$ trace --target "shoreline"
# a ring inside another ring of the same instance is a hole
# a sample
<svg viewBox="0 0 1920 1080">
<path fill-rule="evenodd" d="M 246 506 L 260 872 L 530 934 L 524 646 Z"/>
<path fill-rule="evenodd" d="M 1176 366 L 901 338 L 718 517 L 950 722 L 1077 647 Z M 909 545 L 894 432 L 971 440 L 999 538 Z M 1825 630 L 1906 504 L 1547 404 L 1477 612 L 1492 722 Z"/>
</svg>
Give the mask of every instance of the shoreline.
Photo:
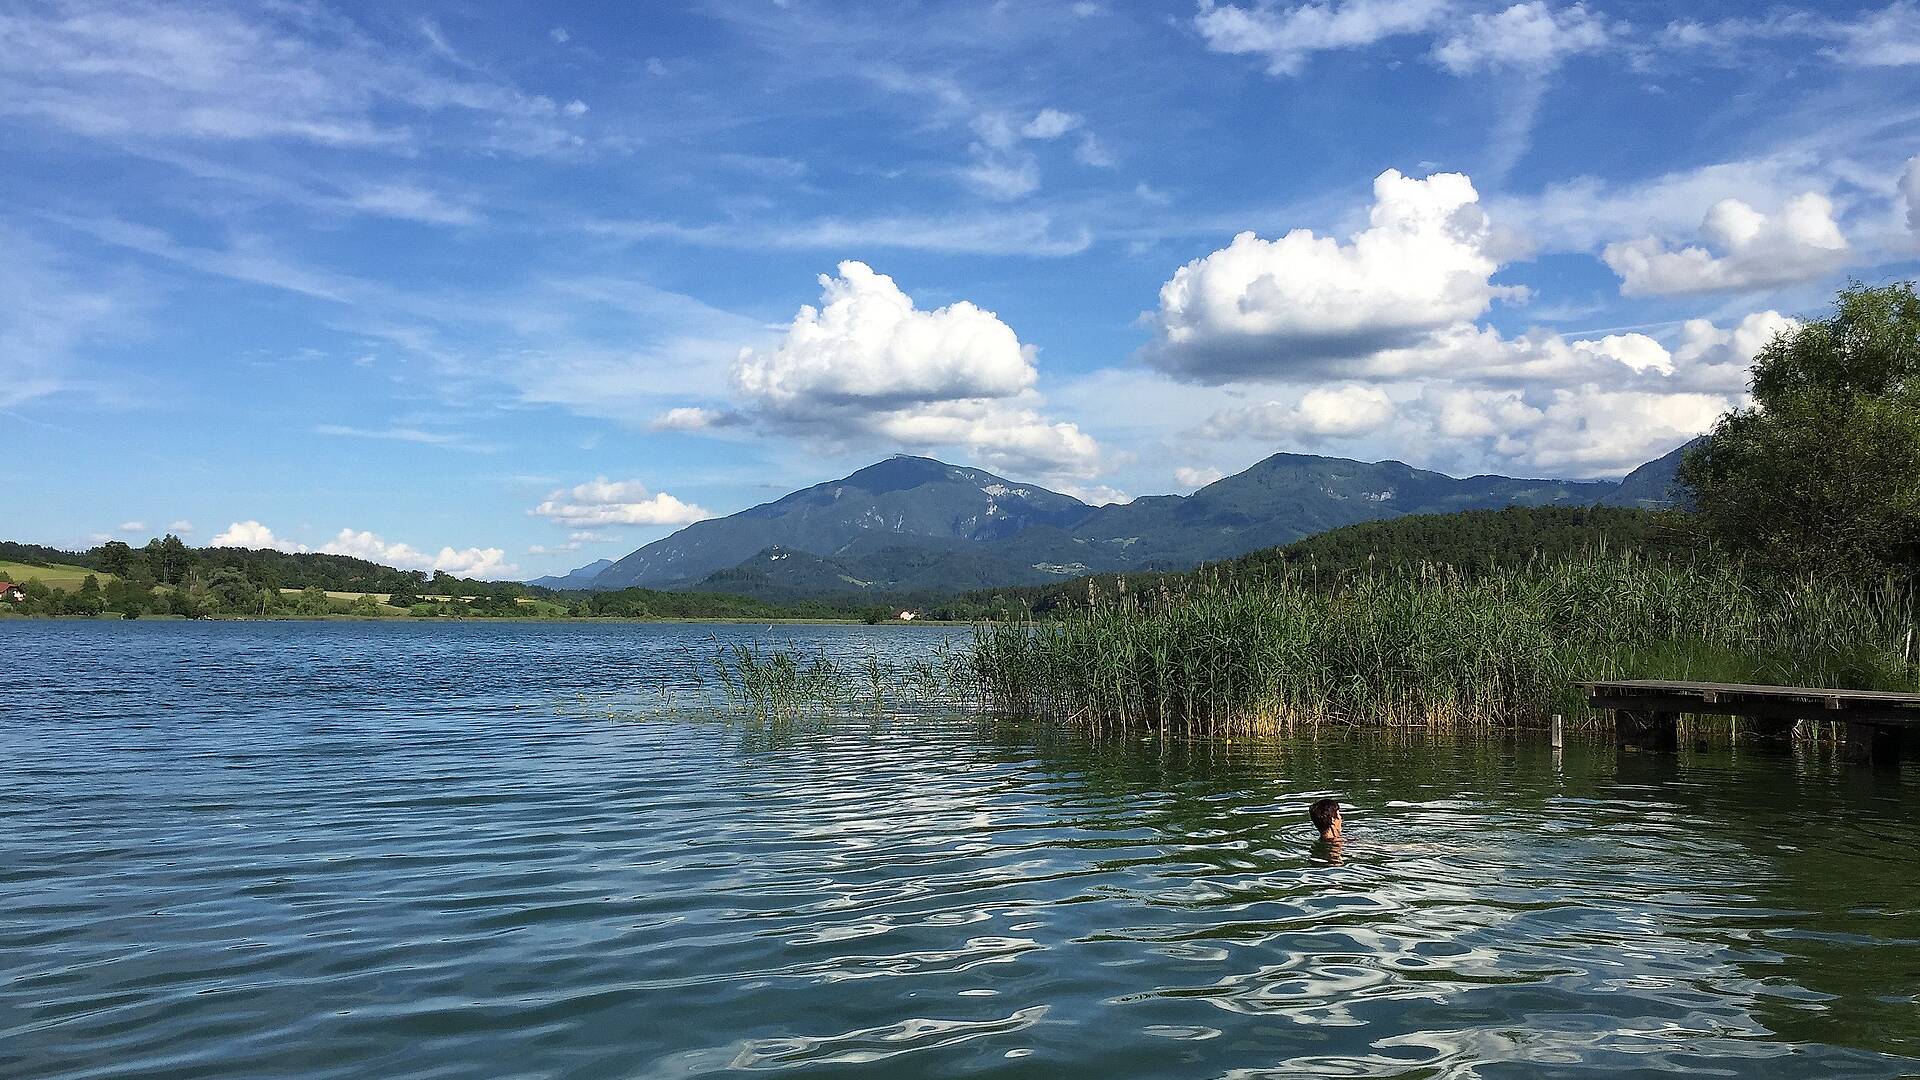
<svg viewBox="0 0 1920 1080">
<path fill-rule="evenodd" d="M 926 625 L 951 627 L 974 625 L 971 621 L 940 620 L 923 618 L 905 622 L 893 620 L 870 624 L 859 618 L 838 619 L 789 617 L 771 618 L 719 617 L 578 616 L 558 617 L 523 616 L 469 617 L 439 616 L 420 618 L 404 615 L 320 615 L 254 616 L 220 615 L 197 618 L 170 614 L 143 615 L 131 620 L 112 613 L 95 616 L 79 615 L 0 615 L 0 624 L 16 622 L 195 622 L 252 623 L 363 622 L 413 625 L 510 623 L 515 624 L 599 624 L 842 625 L 902 628 Z"/>
</svg>

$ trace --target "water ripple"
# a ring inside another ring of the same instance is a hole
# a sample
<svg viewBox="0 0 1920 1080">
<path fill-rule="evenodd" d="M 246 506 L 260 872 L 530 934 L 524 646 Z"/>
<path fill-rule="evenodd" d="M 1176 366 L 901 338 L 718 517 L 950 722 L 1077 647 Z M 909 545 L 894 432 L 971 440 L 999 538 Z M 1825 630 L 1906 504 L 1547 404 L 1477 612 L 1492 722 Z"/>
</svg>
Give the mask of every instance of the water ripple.
<svg viewBox="0 0 1920 1080">
<path fill-rule="evenodd" d="M 813 1076 L 1490 1077 L 1662 1075 L 1898 1077 L 1920 1073 L 1920 784 L 1909 774 L 1853 774 L 1826 756 L 1696 752 L 1667 761 L 1506 740 L 1333 737 L 1172 748 L 915 713 L 788 727 L 627 707 L 663 686 L 694 687 L 707 649 L 767 637 L 766 627 L 0 623 L 0 645 L 46 689 L 0 710 L 0 1075 L 11 1077 L 683 1077 L 788 1069 Z M 841 657 L 924 648 L 942 629 L 795 628 L 772 631 Z M 1350 840 L 1337 855 L 1313 846 L 1300 808 L 1328 792 L 1352 804 Z"/>
</svg>

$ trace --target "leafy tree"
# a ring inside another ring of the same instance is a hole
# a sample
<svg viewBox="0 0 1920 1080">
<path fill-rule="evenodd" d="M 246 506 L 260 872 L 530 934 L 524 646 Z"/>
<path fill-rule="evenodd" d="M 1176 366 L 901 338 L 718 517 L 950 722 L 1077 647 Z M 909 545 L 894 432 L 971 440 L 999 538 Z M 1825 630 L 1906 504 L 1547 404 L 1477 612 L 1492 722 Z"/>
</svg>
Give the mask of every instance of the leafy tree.
<svg viewBox="0 0 1920 1080">
<path fill-rule="evenodd" d="M 331 600 L 324 589 L 317 586 L 310 586 L 302 591 L 295 605 L 295 609 L 299 614 L 313 616 L 330 614 L 332 610 Z"/>
<path fill-rule="evenodd" d="M 368 617 L 380 615 L 379 603 L 372 595 L 362 594 L 348 604 L 348 614 L 360 617 Z"/>
<path fill-rule="evenodd" d="M 135 558 L 132 548 L 123 541 L 113 540 L 102 545 L 97 551 L 95 563 L 98 569 L 115 576 L 125 576 L 132 566 Z"/>
<path fill-rule="evenodd" d="M 231 567 L 221 567 L 211 572 L 206 583 L 206 589 L 213 603 L 223 612 L 239 614 L 253 613 L 258 607 L 258 589 L 244 573 Z"/>
<path fill-rule="evenodd" d="M 1720 420 L 1708 442 L 1684 459 L 1680 475 L 1710 533 L 1731 547 L 1747 549 L 1773 567 L 1850 573 L 1894 568 L 1910 572 L 1920 565 L 1920 298 L 1911 282 L 1878 287 L 1852 286 L 1840 292 L 1833 315 L 1778 336 L 1758 354 L 1752 376 L 1753 406 L 1734 410 Z"/>
<path fill-rule="evenodd" d="M 167 584 L 178 584 L 193 565 L 193 554 L 176 535 L 169 533 L 163 538 L 150 541 L 143 550 L 149 570 L 157 581 Z"/>
<path fill-rule="evenodd" d="M 89 574 L 84 579 L 76 594 L 67 600 L 67 608 L 70 613 L 92 617 L 100 614 L 106 609 L 99 580 L 95 575 Z"/>
</svg>

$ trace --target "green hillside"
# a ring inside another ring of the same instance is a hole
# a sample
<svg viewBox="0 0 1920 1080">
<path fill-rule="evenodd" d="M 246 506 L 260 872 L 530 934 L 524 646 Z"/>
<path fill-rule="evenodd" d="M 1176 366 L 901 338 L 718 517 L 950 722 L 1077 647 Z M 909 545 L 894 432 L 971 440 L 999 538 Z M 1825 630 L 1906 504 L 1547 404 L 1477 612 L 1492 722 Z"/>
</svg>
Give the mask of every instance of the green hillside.
<svg viewBox="0 0 1920 1080">
<path fill-rule="evenodd" d="M 1695 520 L 1685 512 L 1618 506 L 1518 506 L 1501 509 L 1409 516 L 1348 525 L 1280 547 L 1266 549 L 1183 573 L 1101 574 L 1045 586 L 978 590 L 935 605 L 930 613 L 943 618 L 1023 617 L 1087 603 L 1090 590 L 1111 594 L 1124 578 L 1129 591 L 1155 590 L 1163 583 L 1174 584 L 1193 573 L 1251 580 L 1291 573 L 1333 582 L 1345 575 L 1400 566 L 1445 565 L 1471 577 L 1497 567 L 1522 566 L 1530 560 L 1593 551 L 1624 551 L 1660 559 L 1689 557 L 1704 547 Z"/>
<path fill-rule="evenodd" d="M 77 590 L 87 576 L 92 575 L 97 577 L 103 586 L 113 579 L 111 575 L 77 564 L 56 562 L 43 564 L 14 561 L 0 561 L 0 580 L 22 584 L 35 580 L 52 588 L 67 590 Z"/>
</svg>

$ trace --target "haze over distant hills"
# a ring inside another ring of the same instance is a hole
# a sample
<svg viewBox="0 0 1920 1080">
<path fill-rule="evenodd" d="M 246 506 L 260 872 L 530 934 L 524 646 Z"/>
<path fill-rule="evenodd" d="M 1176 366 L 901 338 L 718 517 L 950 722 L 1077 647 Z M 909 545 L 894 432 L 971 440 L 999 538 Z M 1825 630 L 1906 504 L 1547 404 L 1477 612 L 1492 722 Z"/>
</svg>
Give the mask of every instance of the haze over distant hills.
<svg viewBox="0 0 1920 1080">
<path fill-rule="evenodd" d="M 1185 568 L 1291 542 L 1341 525 L 1402 515 L 1552 504 L 1666 506 L 1683 447 L 1616 481 L 1522 479 L 1491 475 L 1456 478 L 1391 461 L 1371 463 L 1301 454 L 1277 454 L 1186 496 L 1162 495 L 1099 508 L 1043 487 L 923 457 L 899 456 L 733 515 L 695 523 L 611 563 L 603 561 L 533 583 L 559 589 L 701 589 L 780 598 L 850 593 L 934 593 L 1058 580 L 1091 572 Z"/>
</svg>

